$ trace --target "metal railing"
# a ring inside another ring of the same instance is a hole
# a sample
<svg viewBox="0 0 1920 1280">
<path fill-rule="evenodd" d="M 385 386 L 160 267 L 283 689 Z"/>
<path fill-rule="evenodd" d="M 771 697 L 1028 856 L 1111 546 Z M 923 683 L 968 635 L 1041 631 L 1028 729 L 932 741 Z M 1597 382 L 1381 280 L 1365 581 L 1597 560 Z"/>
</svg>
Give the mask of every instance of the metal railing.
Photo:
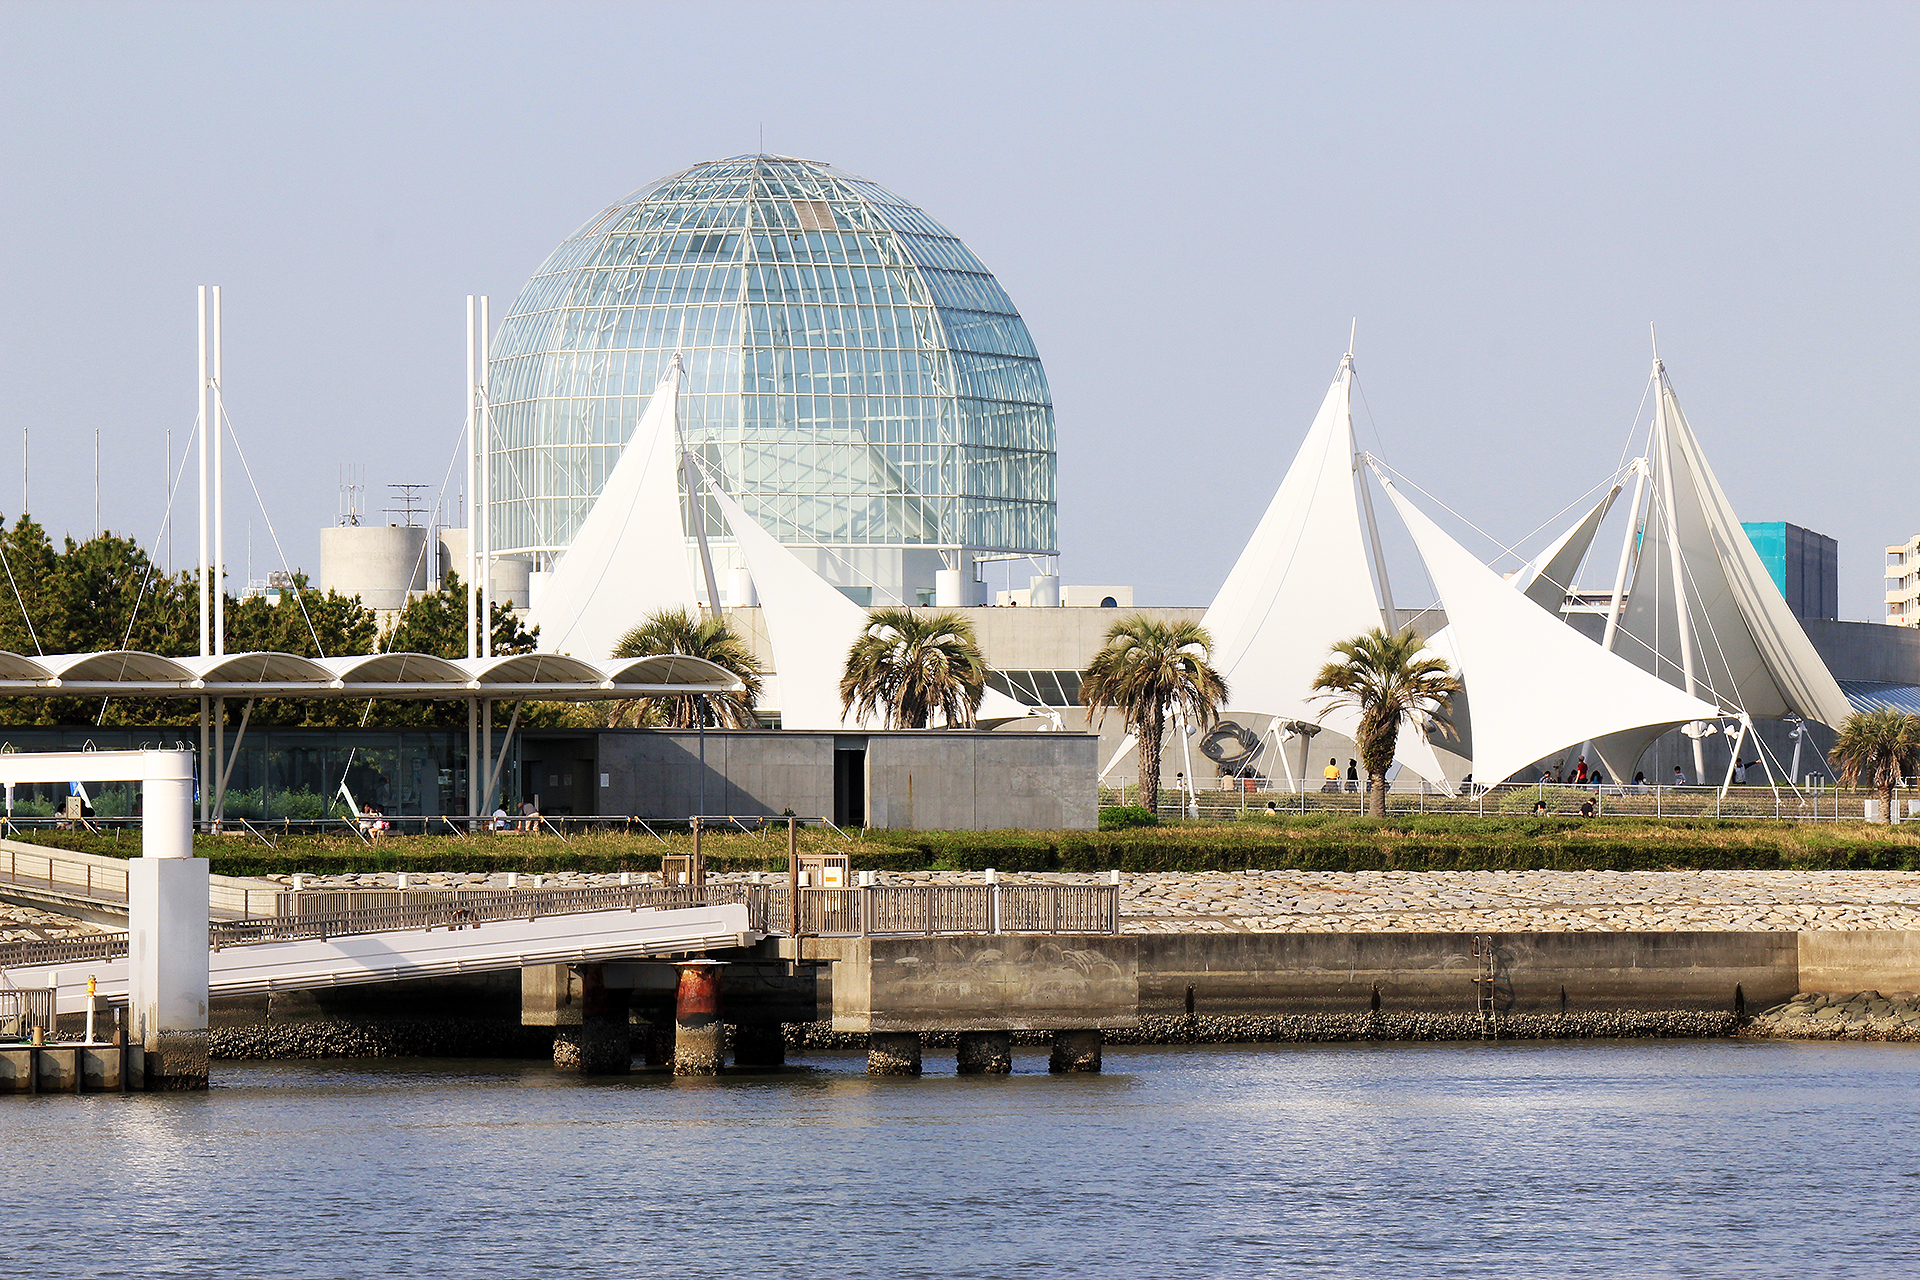
<svg viewBox="0 0 1920 1280">
<path fill-rule="evenodd" d="M 111 960 L 127 955 L 129 948 L 129 936 L 125 931 L 62 939 L 20 941 L 0 944 L 0 970 L 28 966 L 62 965 L 90 960 Z"/>
<path fill-rule="evenodd" d="M 910 885 L 801 890 L 800 932 L 814 936 L 917 936 L 945 934 L 1038 933 L 1119 933 L 1119 888 L 1109 885 L 984 884 L 980 885 Z M 769 933 L 786 933 L 791 926 L 785 907 L 785 889 L 770 892 L 773 903 Z"/>
<path fill-rule="evenodd" d="M 1595 816 L 1773 819 L 1797 822 L 1864 821 L 1879 795 L 1871 790 L 1801 785 L 1797 791 L 1782 781 L 1777 790 L 1762 783 L 1731 786 L 1723 796 L 1718 786 L 1687 787 L 1609 782 L 1600 785 L 1513 783 L 1484 788 L 1468 785 L 1455 793 L 1414 779 L 1389 786 L 1388 805 L 1390 814 L 1527 815 L 1544 803 L 1548 814 L 1581 817 L 1584 804 L 1592 803 Z M 1183 790 L 1163 789 L 1155 812 L 1164 819 L 1194 818 L 1223 822 L 1262 815 L 1271 803 L 1276 814 L 1364 813 L 1368 798 L 1364 790 L 1354 792 L 1258 786 L 1232 790 L 1198 789 L 1189 797 Z M 1100 806 L 1138 803 L 1137 789 L 1100 787 Z M 1920 816 L 1908 812 L 1914 793 L 1905 788 L 1896 800 L 1897 815 L 1903 822 Z"/>
<path fill-rule="evenodd" d="M 128 894 L 128 873 L 124 861 L 48 847 L 44 850 L 27 851 L 8 843 L 0 845 L 0 882 L 100 900 L 126 902 Z"/>
<path fill-rule="evenodd" d="M 51 1033 L 55 1025 L 55 990 L 51 988 L 0 989 L 0 1040 L 23 1041 L 30 1038 L 35 1027 Z"/>
<path fill-rule="evenodd" d="M 717 883 L 697 887 L 633 885 L 462 891 L 304 890 L 283 893 L 284 909 L 276 914 L 209 924 L 209 943 L 216 949 L 257 943 L 419 929 L 462 929 L 490 922 L 613 910 L 667 910 L 736 903 L 747 906 L 750 931 L 784 935 L 791 929 L 791 909 L 786 886 Z M 906 885 L 800 890 L 800 932 L 805 935 L 842 937 L 1012 933 L 1119 933 L 1119 888 L 1111 885 L 992 884 L 988 885 Z M 0 969 L 114 959 L 128 954 L 128 933 L 118 932 L 68 939 L 0 944 Z M 380 899 L 364 906 L 352 901 L 360 895 Z"/>
<path fill-rule="evenodd" d="M 743 901 L 750 886 L 708 886 L 701 888 L 637 885 L 552 888 L 408 892 L 405 901 L 360 906 L 350 903 L 355 891 L 305 891 L 285 893 L 290 909 L 270 917 L 213 923 L 209 941 L 216 947 L 251 943 L 416 929 L 460 929 L 490 922 L 613 910 L 674 909 Z M 299 900 L 311 892 L 319 901 L 306 903 Z M 343 896 L 350 900 L 343 908 L 339 901 Z"/>
</svg>

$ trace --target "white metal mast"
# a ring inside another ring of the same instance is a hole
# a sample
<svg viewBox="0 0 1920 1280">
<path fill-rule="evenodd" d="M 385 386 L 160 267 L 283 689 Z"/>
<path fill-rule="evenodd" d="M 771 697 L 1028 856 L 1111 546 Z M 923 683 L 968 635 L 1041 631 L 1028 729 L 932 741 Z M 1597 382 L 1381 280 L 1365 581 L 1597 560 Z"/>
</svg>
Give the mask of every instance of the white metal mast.
<svg viewBox="0 0 1920 1280">
<path fill-rule="evenodd" d="M 477 387 L 475 371 L 475 295 L 466 297 L 465 355 L 466 441 L 466 546 L 465 553 L 467 657 L 471 660 L 479 655 L 477 632 L 479 589 L 477 569 L 479 525 L 478 512 L 478 470 Z M 481 759 L 479 706 L 476 698 L 467 699 L 468 720 L 467 792 L 469 818 L 481 813 L 480 763 Z"/>
<path fill-rule="evenodd" d="M 477 617 L 478 583 L 476 568 L 478 553 L 478 520 L 476 516 L 478 498 L 477 477 L 478 433 L 476 429 L 476 390 L 474 344 L 475 318 L 475 296 L 468 295 L 466 301 L 466 424 L 467 431 L 466 486 L 467 497 L 465 514 L 467 527 L 465 572 L 467 600 L 467 657 L 478 657 L 475 623 Z"/>
<path fill-rule="evenodd" d="M 480 579 L 481 621 L 479 643 L 481 657 L 491 657 L 491 609 L 493 598 L 491 579 L 493 556 L 491 525 L 491 454 L 492 437 L 489 395 L 488 354 L 490 346 L 490 297 L 482 294 L 479 299 L 478 396 L 476 419 L 480 440 L 480 530 L 483 548 Z"/>
<path fill-rule="evenodd" d="M 1362 455 L 1356 450 L 1353 460 L 1354 483 L 1358 486 L 1362 510 L 1368 533 L 1372 558 L 1382 600 L 1384 628 L 1389 634 L 1399 631 L 1398 620 L 1372 499 L 1362 469 Z M 1353 357 L 1350 349 L 1342 361 L 1341 375 L 1347 382 L 1350 397 L 1353 372 Z M 1348 408 L 1349 440 L 1352 436 L 1350 399 Z"/>
<path fill-rule="evenodd" d="M 208 533 L 209 496 L 207 438 L 208 404 L 208 367 L 207 288 L 201 285 L 198 290 L 198 309 L 197 450 L 199 519 L 198 524 L 198 577 L 199 652 L 202 657 L 211 655 L 210 624 Z"/>
<path fill-rule="evenodd" d="M 224 414 L 222 384 L 222 335 L 221 286 L 212 286 L 212 386 L 213 416 L 209 425 L 213 454 L 213 569 L 210 585 L 210 596 L 212 603 L 212 651 L 216 656 L 225 654 L 224 615 Z"/>
<path fill-rule="evenodd" d="M 1636 549 L 1636 540 L 1641 524 L 1641 506 L 1648 470 L 1647 460 L 1639 457 L 1630 464 L 1636 478 L 1632 501 L 1628 509 L 1629 515 L 1611 595 L 1611 603 L 1602 641 L 1603 648 L 1613 651 L 1620 615 L 1627 574 Z"/>
<path fill-rule="evenodd" d="M 1654 361 L 1657 400 L 1655 432 L 1662 485 L 1661 500 L 1665 507 L 1665 521 L 1676 608 L 1676 633 L 1681 652 L 1684 687 L 1688 694 L 1697 696 L 1697 681 L 1685 577 L 1685 566 L 1676 514 L 1672 460 L 1668 439 L 1666 405 L 1666 383 L 1663 365 L 1656 354 Z M 1696 783 L 1704 775 L 1704 750 L 1701 737 L 1692 737 Z"/>
</svg>

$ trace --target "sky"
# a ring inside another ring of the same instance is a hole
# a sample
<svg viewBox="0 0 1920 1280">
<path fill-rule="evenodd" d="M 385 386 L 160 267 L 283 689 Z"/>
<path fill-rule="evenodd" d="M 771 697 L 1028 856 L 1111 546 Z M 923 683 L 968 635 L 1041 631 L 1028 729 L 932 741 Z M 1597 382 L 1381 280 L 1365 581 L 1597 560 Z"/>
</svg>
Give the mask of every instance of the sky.
<svg viewBox="0 0 1920 1280">
<path fill-rule="evenodd" d="M 490 294 L 498 318 L 546 255 L 593 212 L 660 176 L 711 158 L 765 150 L 825 160 L 900 192 L 964 238 L 1022 309 L 1048 372 L 1058 425 L 1060 570 L 1067 583 L 1134 583 L 1141 603 L 1206 604 L 1253 528 L 1332 378 L 1356 320 L 1360 442 L 1417 483 L 1477 554 L 1558 532 L 1561 511 L 1620 465 L 1647 386 L 1650 322 L 1681 402 L 1743 520 L 1789 520 L 1840 539 L 1842 618 L 1881 620 L 1883 548 L 1920 532 L 1916 243 L 1920 9 L 1905 5 L 511 4 L 37 4 L 13 0 L 0 38 L 0 513 L 20 511 L 22 475 L 7 460 L 27 433 L 31 512 L 57 536 L 95 530 L 94 442 L 103 524 L 152 546 L 165 523 L 169 432 L 176 467 L 195 418 L 194 286 L 224 286 L 226 405 L 246 462 L 229 461 L 228 558 L 233 578 L 294 564 L 317 576 L 319 529 L 335 521 L 343 467 L 363 468 L 373 511 L 399 481 L 439 486 L 459 446 L 464 295 Z M 193 490 L 175 500 L 173 562 L 193 562 Z"/>
</svg>

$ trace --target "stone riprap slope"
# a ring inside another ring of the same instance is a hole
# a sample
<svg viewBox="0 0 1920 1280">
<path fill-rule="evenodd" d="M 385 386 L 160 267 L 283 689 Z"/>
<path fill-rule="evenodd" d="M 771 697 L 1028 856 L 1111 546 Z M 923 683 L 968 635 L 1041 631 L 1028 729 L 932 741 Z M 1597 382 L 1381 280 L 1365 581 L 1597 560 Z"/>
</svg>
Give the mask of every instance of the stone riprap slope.
<svg viewBox="0 0 1920 1280">
<path fill-rule="evenodd" d="M 0 902 L 0 942 L 31 942 L 84 936 L 107 931 L 100 926 L 38 908 Z"/>
<path fill-rule="evenodd" d="M 1920 1040 L 1920 997 L 1905 992 L 1882 995 L 1878 990 L 1838 994 L 1804 993 L 1751 1019 L 1743 1029 L 1744 1034 L 1765 1038 L 1859 1040 Z"/>
<path fill-rule="evenodd" d="M 1132 933 L 1329 931 L 1338 932 L 1743 931 L 1920 930 L 1920 871 L 1445 872 L 1252 872 L 1132 873 L 1122 876 L 1123 931 Z M 415 887 L 505 888 L 504 874 L 414 874 Z M 885 872 L 882 884 L 982 883 L 978 872 Z M 308 877 L 310 887 L 394 887 L 391 873 Z M 1078 873 L 1002 874 L 1002 883 L 1102 883 L 1104 875 Z M 615 883 L 616 875 L 568 872 L 541 877 L 547 887 Z M 714 875 L 714 882 L 747 882 L 750 873 Z M 519 884 L 531 887 L 534 877 L 522 875 Z"/>
</svg>

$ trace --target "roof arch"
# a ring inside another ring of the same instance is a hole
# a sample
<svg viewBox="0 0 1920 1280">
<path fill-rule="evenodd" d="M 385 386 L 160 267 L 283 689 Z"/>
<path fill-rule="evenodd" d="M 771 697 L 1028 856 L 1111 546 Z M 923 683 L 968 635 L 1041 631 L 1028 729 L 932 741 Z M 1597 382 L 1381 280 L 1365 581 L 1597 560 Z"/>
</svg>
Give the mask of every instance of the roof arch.
<svg viewBox="0 0 1920 1280">
<path fill-rule="evenodd" d="M 330 672 L 334 679 L 343 684 L 437 684 L 470 685 L 472 677 L 459 663 L 436 656 L 418 653 L 398 652 L 367 655 L 356 655 L 319 659 L 317 663 Z"/>
<path fill-rule="evenodd" d="M 458 663 L 483 688 L 524 684 L 588 683 L 603 684 L 607 674 L 592 662 L 564 655 L 531 653 L 462 660 Z"/>
<path fill-rule="evenodd" d="M 39 660 L 49 676 L 64 683 L 167 682 L 191 682 L 197 674 L 178 660 L 145 651 L 120 650 L 73 654 L 48 655 Z"/>
<path fill-rule="evenodd" d="M 737 677 L 709 660 L 678 654 L 662 654 L 632 658 L 603 660 L 596 664 L 614 686 L 649 685 L 683 685 L 692 688 L 718 688 L 731 690 L 740 686 Z"/>
<path fill-rule="evenodd" d="M 46 680 L 52 678 L 52 674 L 40 661 L 15 652 L 0 650 L 0 680 Z"/>
<path fill-rule="evenodd" d="M 251 651 L 246 653 L 187 657 L 176 660 L 183 666 L 193 670 L 204 683 L 306 683 L 331 684 L 335 674 L 319 661 L 299 655 L 273 651 Z"/>
</svg>

